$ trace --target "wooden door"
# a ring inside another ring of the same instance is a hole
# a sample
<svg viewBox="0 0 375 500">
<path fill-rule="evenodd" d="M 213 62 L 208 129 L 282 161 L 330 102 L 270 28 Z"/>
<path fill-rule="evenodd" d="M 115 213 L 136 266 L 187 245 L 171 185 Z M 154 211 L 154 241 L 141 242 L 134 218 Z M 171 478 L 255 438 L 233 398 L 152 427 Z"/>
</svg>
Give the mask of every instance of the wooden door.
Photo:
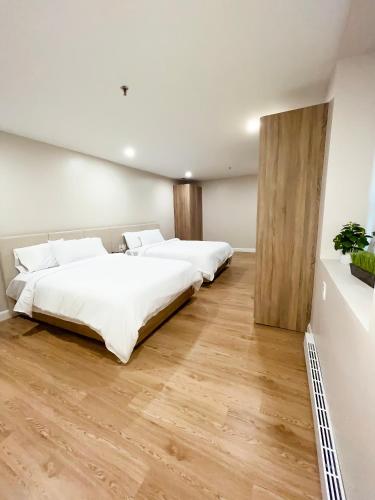
<svg viewBox="0 0 375 500">
<path fill-rule="evenodd" d="M 190 235 L 192 240 L 202 240 L 203 238 L 202 208 L 202 190 L 201 186 L 195 185 L 189 185 L 192 186 L 190 193 L 190 206 L 191 222 Z"/>
<path fill-rule="evenodd" d="M 264 117 L 261 121 L 260 144 L 260 167 L 258 183 L 258 202 L 257 225 L 255 308 L 255 322 L 298 331 L 305 331 L 310 318 L 313 284 L 322 172 L 324 155 L 328 104 L 319 105 Z"/>
<path fill-rule="evenodd" d="M 174 204 L 175 226 L 175 234 L 177 238 L 188 240 L 202 240 L 202 188 L 195 184 L 179 184 L 173 186 L 174 190 Z"/>
</svg>

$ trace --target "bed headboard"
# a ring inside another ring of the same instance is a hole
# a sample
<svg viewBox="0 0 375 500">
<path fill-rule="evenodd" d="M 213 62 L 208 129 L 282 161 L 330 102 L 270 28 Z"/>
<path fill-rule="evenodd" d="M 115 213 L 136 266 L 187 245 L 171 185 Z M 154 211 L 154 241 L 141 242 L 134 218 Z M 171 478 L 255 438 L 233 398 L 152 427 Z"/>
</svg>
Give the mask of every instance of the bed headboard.
<svg viewBox="0 0 375 500">
<path fill-rule="evenodd" d="M 110 252 L 118 251 L 119 245 L 125 243 L 123 239 L 122 234 L 127 231 L 139 231 L 149 229 L 161 229 L 158 223 L 144 223 L 138 224 L 82 229 L 67 231 L 60 231 L 45 233 L 17 235 L 0 238 L 0 262 L 5 288 L 9 285 L 10 281 L 16 276 L 17 272 L 14 266 L 14 258 L 13 249 L 28 246 L 34 245 L 61 238 L 68 239 L 75 239 L 87 237 L 101 237 L 104 247 Z M 14 302 L 8 299 L 10 307 Z"/>
</svg>

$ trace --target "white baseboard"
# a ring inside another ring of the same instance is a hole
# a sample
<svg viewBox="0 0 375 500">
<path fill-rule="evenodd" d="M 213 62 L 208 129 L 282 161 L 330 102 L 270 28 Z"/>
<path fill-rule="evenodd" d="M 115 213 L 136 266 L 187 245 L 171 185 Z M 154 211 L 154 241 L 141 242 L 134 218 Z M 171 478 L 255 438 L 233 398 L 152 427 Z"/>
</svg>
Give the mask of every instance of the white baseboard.
<svg viewBox="0 0 375 500">
<path fill-rule="evenodd" d="M 256 249 L 254 248 L 233 248 L 234 252 L 240 252 L 255 253 Z"/>
<path fill-rule="evenodd" d="M 3 321 L 11 318 L 12 317 L 12 313 L 8 310 L 3 310 L 5 311 L 0 311 L 0 321 Z"/>
</svg>

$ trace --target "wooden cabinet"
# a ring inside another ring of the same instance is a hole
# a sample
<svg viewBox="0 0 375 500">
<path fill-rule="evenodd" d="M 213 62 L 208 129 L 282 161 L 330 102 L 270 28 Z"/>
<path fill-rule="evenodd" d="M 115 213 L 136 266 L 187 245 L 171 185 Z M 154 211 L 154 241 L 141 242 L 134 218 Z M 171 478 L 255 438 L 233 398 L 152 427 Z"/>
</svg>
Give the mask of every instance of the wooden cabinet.
<svg viewBox="0 0 375 500">
<path fill-rule="evenodd" d="M 178 184 L 173 186 L 174 198 L 175 236 L 181 239 L 188 240 L 203 240 L 202 221 L 202 188 L 195 184 Z"/>
<path fill-rule="evenodd" d="M 321 104 L 261 118 L 260 147 L 260 166 L 258 184 L 257 240 L 256 249 L 255 322 L 263 324 L 305 332 L 310 318 L 319 212 L 321 183 L 324 155 L 328 104 Z"/>
</svg>

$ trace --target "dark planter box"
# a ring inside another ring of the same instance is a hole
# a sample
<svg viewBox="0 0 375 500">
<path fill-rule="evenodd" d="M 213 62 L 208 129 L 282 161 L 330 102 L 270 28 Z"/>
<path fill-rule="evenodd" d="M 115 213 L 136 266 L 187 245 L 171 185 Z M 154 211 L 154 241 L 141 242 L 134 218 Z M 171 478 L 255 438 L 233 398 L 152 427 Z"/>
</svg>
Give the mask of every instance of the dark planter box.
<svg viewBox="0 0 375 500">
<path fill-rule="evenodd" d="M 351 274 L 359 279 L 371 287 L 374 288 L 375 282 L 375 275 L 359 267 L 352 263 L 350 263 L 351 273 Z"/>
</svg>

